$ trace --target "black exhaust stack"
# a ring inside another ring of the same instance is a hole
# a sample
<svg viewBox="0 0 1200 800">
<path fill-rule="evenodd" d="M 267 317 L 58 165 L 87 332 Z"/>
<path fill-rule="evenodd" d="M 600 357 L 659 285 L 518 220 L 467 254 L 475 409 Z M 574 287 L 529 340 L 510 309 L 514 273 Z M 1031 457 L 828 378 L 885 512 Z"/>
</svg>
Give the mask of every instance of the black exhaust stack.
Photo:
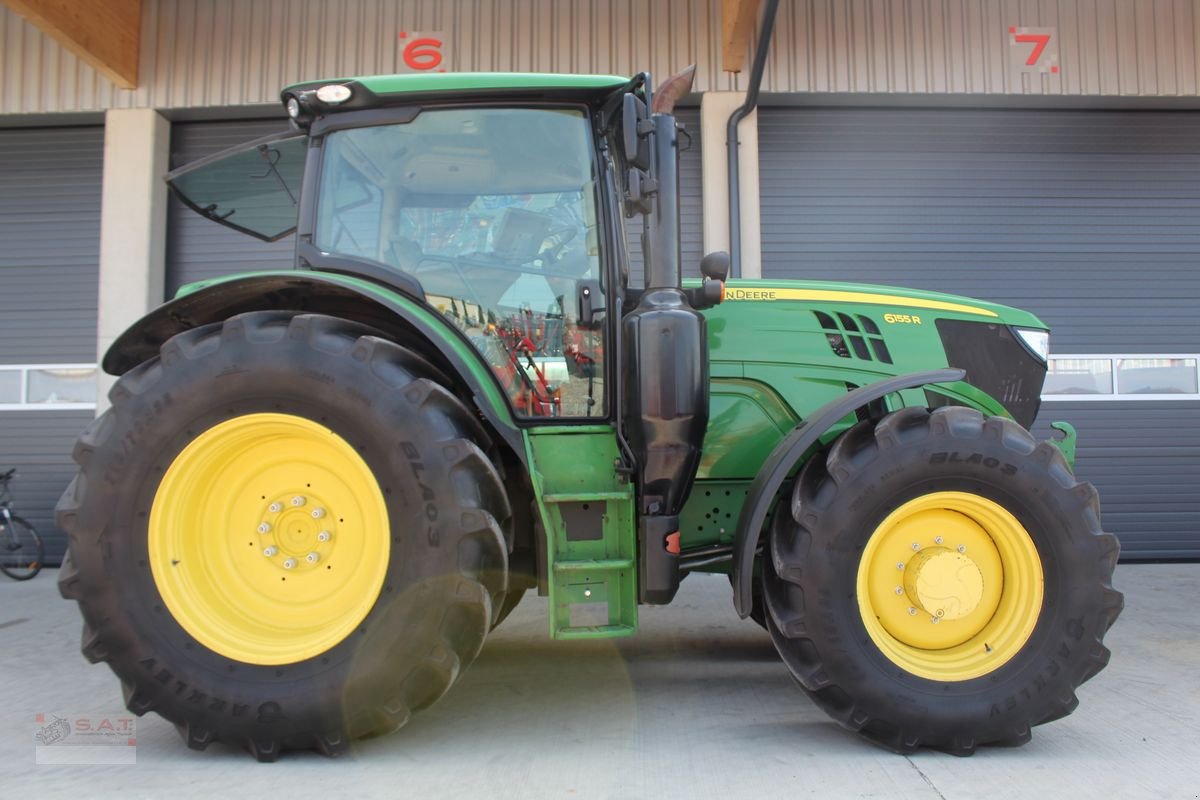
<svg viewBox="0 0 1200 800">
<path fill-rule="evenodd" d="M 647 170 L 629 182 L 631 190 L 637 185 L 641 196 L 633 199 L 644 213 L 645 288 L 635 309 L 623 318 L 624 430 L 637 461 L 639 494 L 640 599 L 647 604 L 668 604 L 679 587 L 679 514 L 694 481 L 708 420 L 709 386 L 706 320 L 692 305 L 681 284 L 677 126 L 671 109 L 654 103 L 654 113 L 636 121 L 639 148 L 644 141 Z"/>
</svg>

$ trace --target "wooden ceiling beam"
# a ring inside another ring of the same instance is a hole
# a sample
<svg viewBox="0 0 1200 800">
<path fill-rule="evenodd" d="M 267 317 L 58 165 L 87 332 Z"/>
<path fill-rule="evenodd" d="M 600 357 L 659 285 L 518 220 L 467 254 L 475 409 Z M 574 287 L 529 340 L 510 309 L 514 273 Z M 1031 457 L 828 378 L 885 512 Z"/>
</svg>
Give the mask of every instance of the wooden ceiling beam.
<svg viewBox="0 0 1200 800">
<path fill-rule="evenodd" d="M 85 3 L 78 0 L 0 0 L 41 30 L 87 63 L 116 85 L 125 89 L 137 88 L 141 22 L 141 0 L 91 0 Z"/>
<path fill-rule="evenodd" d="M 730 72 L 740 72 L 743 68 L 750 41 L 756 27 L 758 12 L 759 0 L 721 0 L 722 24 L 722 70 Z"/>
</svg>

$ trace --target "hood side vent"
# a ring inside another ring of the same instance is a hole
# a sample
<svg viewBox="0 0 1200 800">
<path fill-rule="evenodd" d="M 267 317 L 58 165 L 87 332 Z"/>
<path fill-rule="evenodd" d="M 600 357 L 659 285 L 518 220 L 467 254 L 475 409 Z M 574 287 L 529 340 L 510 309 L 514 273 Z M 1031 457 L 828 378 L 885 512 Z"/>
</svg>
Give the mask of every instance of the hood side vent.
<svg viewBox="0 0 1200 800">
<path fill-rule="evenodd" d="M 871 318 L 860 314 L 854 315 L 838 312 L 834 315 L 814 309 L 813 312 L 819 324 L 826 333 L 826 337 L 834 354 L 842 358 L 855 358 L 866 361 L 876 361 L 887 364 L 892 364 L 893 360 L 877 324 Z"/>
</svg>

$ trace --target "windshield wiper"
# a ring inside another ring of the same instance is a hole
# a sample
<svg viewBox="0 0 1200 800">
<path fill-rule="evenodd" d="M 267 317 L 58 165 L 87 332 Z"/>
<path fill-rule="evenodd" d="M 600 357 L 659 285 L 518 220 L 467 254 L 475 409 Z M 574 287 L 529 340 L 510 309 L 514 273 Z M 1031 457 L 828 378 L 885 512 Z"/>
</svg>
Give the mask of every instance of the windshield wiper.
<svg viewBox="0 0 1200 800">
<path fill-rule="evenodd" d="M 257 149 L 260 155 L 267 164 L 267 171 L 260 175 L 250 176 L 257 179 L 265 178 L 271 175 L 275 177 L 281 187 L 287 194 L 293 205 L 297 205 L 297 200 L 284 179 L 278 170 L 276 166 L 281 157 L 280 151 L 276 148 L 272 148 L 265 144 L 260 144 Z"/>
</svg>

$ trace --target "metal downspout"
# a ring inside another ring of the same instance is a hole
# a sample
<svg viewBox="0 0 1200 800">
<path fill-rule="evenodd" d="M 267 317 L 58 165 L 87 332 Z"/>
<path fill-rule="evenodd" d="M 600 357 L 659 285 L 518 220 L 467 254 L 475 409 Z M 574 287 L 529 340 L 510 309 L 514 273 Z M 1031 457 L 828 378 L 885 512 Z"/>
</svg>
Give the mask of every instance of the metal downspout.
<svg viewBox="0 0 1200 800">
<path fill-rule="evenodd" d="M 737 134 L 738 124 L 756 108 L 760 86 L 771 39 L 779 0 L 767 0 L 759 33 L 745 102 L 731 114 L 727 123 L 727 167 L 729 202 L 729 251 L 732 277 L 741 277 L 740 184 L 739 153 Z"/>
</svg>

